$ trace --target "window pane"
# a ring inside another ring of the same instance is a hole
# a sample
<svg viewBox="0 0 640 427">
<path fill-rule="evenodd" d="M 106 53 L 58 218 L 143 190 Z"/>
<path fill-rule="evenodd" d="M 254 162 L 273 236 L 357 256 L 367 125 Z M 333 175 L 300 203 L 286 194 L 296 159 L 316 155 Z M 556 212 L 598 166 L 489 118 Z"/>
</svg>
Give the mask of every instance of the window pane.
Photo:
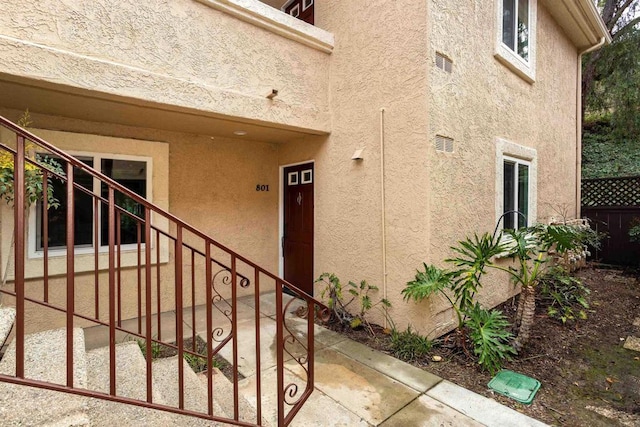
<svg viewBox="0 0 640 427">
<path fill-rule="evenodd" d="M 529 214 L 528 210 L 529 188 L 529 168 L 527 165 L 519 164 L 518 167 L 518 211 L 522 213 L 527 219 Z M 518 215 L 518 227 L 527 227 L 527 222 L 524 217 Z"/>
<path fill-rule="evenodd" d="M 503 43 L 513 50 L 515 51 L 515 38 L 514 34 L 516 14 L 515 1 L 517 0 L 503 0 L 503 12 L 502 35 L 502 39 Z"/>
<path fill-rule="evenodd" d="M 517 54 L 525 60 L 528 61 L 529 55 L 529 0 L 519 0 L 518 5 L 518 22 L 517 33 L 518 45 Z"/>
<path fill-rule="evenodd" d="M 515 163 L 506 161 L 504 163 L 503 188 L 503 214 L 507 212 L 515 209 Z M 514 214 L 504 215 L 503 222 L 503 229 L 513 229 L 515 225 L 514 218 Z"/>
<path fill-rule="evenodd" d="M 59 248 L 66 247 L 67 183 L 54 178 L 51 182 L 54 196 L 60 203 L 60 207 L 48 209 L 48 248 Z M 74 221 L 74 246 L 91 246 L 93 242 L 93 209 L 92 196 L 81 190 L 74 189 Z M 44 245 L 43 204 L 40 200 L 36 208 L 37 235 L 36 240 L 38 250 L 42 249 Z M 87 173 L 74 167 L 74 182 L 92 192 L 93 178 Z M 57 156 L 47 156 L 57 161 L 66 172 L 67 163 Z M 89 166 L 93 166 L 93 158 L 78 158 Z"/>
<path fill-rule="evenodd" d="M 146 167 L 146 162 L 142 161 L 121 160 L 109 159 L 102 159 L 101 164 L 101 171 L 106 175 L 113 179 L 135 193 L 146 198 L 146 178 L 147 174 Z M 129 197 L 119 192 L 115 192 L 115 204 L 133 215 L 121 213 L 121 219 L 120 223 L 121 231 L 120 236 L 122 244 L 126 244 L 137 243 L 137 221 L 132 215 L 143 218 L 145 214 L 143 206 L 139 204 Z M 101 239 L 103 245 L 108 245 L 108 206 L 103 205 L 102 210 Z M 102 184 L 101 192 L 104 199 L 108 198 L 108 189 L 106 185 Z M 142 227 L 141 232 L 141 242 L 144 242 L 144 230 Z"/>
</svg>

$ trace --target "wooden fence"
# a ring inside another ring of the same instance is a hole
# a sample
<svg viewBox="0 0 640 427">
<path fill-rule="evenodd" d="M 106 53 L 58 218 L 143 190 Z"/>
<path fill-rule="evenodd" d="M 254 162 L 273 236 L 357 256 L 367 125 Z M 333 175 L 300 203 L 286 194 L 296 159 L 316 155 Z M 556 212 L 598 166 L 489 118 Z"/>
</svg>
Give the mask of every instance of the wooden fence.
<svg viewBox="0 0 640 427">
<path fill-rule="evenodd" d="M 630 241 L 629 229 L 635 225 L 640 224 L 640 175 L 631 177 L 591 179 L 582 181 L 582 215 L 590 220 L 592 227 L 605 236 L 600 250 L 592 251 L 592 259 L 609 264 L 632 266 L 640 266 L 640 243 Z"/>
</svg>

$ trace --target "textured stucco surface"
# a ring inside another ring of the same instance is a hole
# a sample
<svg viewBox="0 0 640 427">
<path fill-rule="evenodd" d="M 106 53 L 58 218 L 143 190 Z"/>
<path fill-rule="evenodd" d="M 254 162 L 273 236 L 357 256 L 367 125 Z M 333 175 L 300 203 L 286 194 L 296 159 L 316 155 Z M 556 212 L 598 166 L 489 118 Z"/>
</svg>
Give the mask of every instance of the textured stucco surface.
<svg viewBox="0 0 640 427">
<path fill-rule="evenodd" d="M 462 4 L 433 0 L 406 15 L 402 5 L 381 1 L 365 10 L 340 2 L 317 2 L 318 25 L 335 34 L 336 44 L 331 60 L 331 105 L 333 129 L 329 138 L 309 138 L 281 147 L 280 165 L 314 159 L 316 163 L 316 276 L 325 271 L 334 272 L 345 281 L 365 279 L 381 287 L 383 280 L 381 232 L 379 108 L 385 108 L 385 166 L 387 244 L 387 295 L 394 305 L 391 315 L 399 328 L 409 323 L 424 333 L 439 333 L 454 326 L 446 300 L 437 297 L 420 304 L 403 303 L 400 292 L 423 261 L 440 265 L 451 255 L 449 247 L 474 232 L 492 231 L 497 217 L 496 151 L 501 139 L 537 152 L 537 181 L 531 184 L 537 191 L 537 220 L 546 220 L 559 206 L 566 206 L 570 215 L 575 214 L 576 84 L 577 51 L 543 7 L 538 7 L 536 82 L 530 84 L 495 59 L 495 22 L 497 2 L 466 2 Z M 504 276 L 489 275 L 479 300 L 488 307 L 502 302 L 517 292 Z M 436 134 L 454 138 L 454 154 L 436 152 L 434 141 Z M 436 50 L 454 61 L 451 75 L 435 67 Z M 349 160 L 355 149 L 365 148 L 362 162 Z M 357 12 L 359 20 L 348 18 Z"/>
<path fill-rule="evenodd" d="M 546 221 L 561 207 L 566 207 L 569 215 L 575 215 L 576 137 L 576 95 L 577 51 L 542 5 L 538 3 L 536 81 L 531 85 L 495 58 L 495 2 L 468 2 L 457 4 L 442 0 L 431 0 L 429 49 L 431 82 L 428 93 L 430 107 L 429 146 L 430 192 L 432 199 L 430 214 L 432 232 L 429 253 L 430 260 L 436 264 L 450 255 L 449 246 L 474 232 L 492 231 L 500 214 L 496 210 L 502 196 L 497 181 L 496 152 L 503 140 L 534 150 L 537 154 L 537 182 L 532 182 L 531 188 L 537 188 L 537 221 Z M 508 298 L 515 290 L 503 276 L 488 279 L 480 299 L 487 305 L 494 305 Z M 437 152 L 434 147 L 435 134 L 454 138 L 454 154 Z M 436 50 L 453 59 L 453 71 L 449 74 L 435 67 Z M 510 155 L 518 157 L 525 150 L 514 150 Z"/>
<path fill-rule="evenodd" d="M 11 75 L 29 79 L 38 84 L 58 84 L 93 92 L 125 97 L 138 102 L 150 102 L 239 118 L 245 120 L 322 131 L 328 131 L 328 68 L 330 55 L 246 22 L 208 6 L 203 2 L 190 0 L 98 1 L 89 0 L 71 1 L 46 0 L 35 3 L 27 0 L 13 0 L 0 2 L 0 71 Z M 274 87 L 281 92 L 274 103 L 264 98 Z M 264 8 L 291 19 L 264 5 L 258 4 Z"/>
<path fill-rule="evenodd" d="M 104 124 L 32 114 L 32 119 L 39 127 L 33 132 L 66 150 L 72 151 L 112 153 L 152 157 L 154 177 L 152 201 L 237 252 L 270 271 L 277 272 L 278 250 L 278 175 L 277 146 L 271 144 Z M 133 268 L 124 270 L 122 278 L 123 319 L 137 315 L 137 271 Z M 94 288 L 93 272 L 76 275 L 76 308 L 80 313 L 93 314 Z M 28 330 L 35 331 L 64 325 L 64 316 L 51 312 L 37 311 L 35 306 L 27 304 Z M 172 262 L 174 251 L 169 247 L 168 263 L 162 263 L 162 310 L 172 310 L 175 304 L 173 282 L 175 267 Z M 2 270 L 4 268 L 11 241 L 12 224 L 10 212 L 5 207 L 1 216 Z M 50 300 L 64 308 L 66 295 L 65 275 L 50 279 Z M 99 274 L 101 313 L 106 316 L 108 306 L 108 274 L 104 270 Z M 28 259 L 26 274 L 37 278 L 42 270 L 42 257 Z M 65 257 L 50 258 L 50 269 L 53 275 L 65 274 Z M 42 280 L 35 278 L 27 284 L 28 294 L 42 298 Z M 80 256 L 76 256 L 76 271 L 86 271 L 93 263 L 92 255 Z M 190 280 L 191 258 L 185 253 L 183 274 Z M 0 115 L 16 120 L 20 112 L 0 109 Z M 196 304 L 204 303 L 204 287 L 198 286 L 196 292 Z M 230 266 L 230 259 L 214 249 L 212 256 Z M 135 266 L 135 253 L 123 252 L 123 265 L 131 258 L 130 265 Z M 197 261 L 197 283 L 203 283 L 204 267 Z M 262 291 L 271 291 L 272 282 L 262 278 Z M 257 192 L 255 188 L 257 184 L 269 185 L 270 192 Z M 253 275 L 244 264 L 238 263 L 239 272 Z M 189 233 L 184 233 L 185 242 L 198 243 Z M 190 291 L 185 291 L 185 301 L 191 301 Z M 65 132 L 40 129 L 49 127 Z M 12 300 L 7 298 L 6 303 L 11 306 Z"/>
<path fill-rule="evenodd" d="M 13 38 L 0 38 L 0 63 L 5 72 L 34 78 L 34 62 L 20 52 L 35 48 L 44 59 L 42 45 L 112 62 L 136 68 L 130 74 L 94 69 L 50 50 L 39 72 L 46 79 L 85 89 L 92 84 L 97 92 L 109 84 L 118 86 L 112 91 L 143 99 L 153 92 L 156 102 L 203 103 L 201 87 L 217 87 L 212 103 L 195 107 L 239 117 L 250 117 L 279 125 L 331 131 L 329 136 L 309 136 L 277 145 L 242 140 L 111 125 L 53 117 L 37 117 L 38 127 L 167 143 L 169 149 L 169 210 L 274 273 L 279 266 L 279 167 L 294 163 L 315 161 L 315 277 L 326 271 L 336 273 L 343 281 L 364 279 L 382 288 L 383 282 L 380 141 L 381 130 L 385 141 L 384 183 L 386 188 L 387 294 L 394 306 L 390 313 L 400 329 L 410 323 L 422 333 L 442 332 L 453 325 L 445 301 L 437 297 L 421 304 L 403 303 L 400 292 L 423 261 L 440 265 L 451 254 L 449 247 L 470 234 L 493 230 L 498 213 L 497 150 L 501 145 L 525 147 L 519 151 L 537 153 L 537 220 L 544 221 L 559 208 L 575 214 L 577 51 L 541 3 L 538 7 L 535 82 L 527 82 L 495 58 L 496 1 L 455 2 L 435 0 L 413 4 L 409 14 L 402 2 L 374 0 L 364 8 L 356 1 L 315 1 L 316 25 L 334 35 L 334 51 L 330 55 L 293 42 L 195 2 L 180 1 L 126 5 L 127 13 L 102 7 L 104 2 L 42 2 L 28 12 L 13 9 L 21 0 L 0 4 L 0 32 Z M 503 276 L 490 276 L 479 298 L 486 305 L 496 305 L 517 292 Z M 433 145 L 436 134 L 454 139 L 454 153 L 438 153 Z M 435 67 L 436 50 L 454 61 L 451 75 Z M 264 89 L 285 87 L 274 104 L 264 103 Z M 350 160 L 355 150 L 364 148 L 363 161 Z M 96 28 L 80 26 L 93 21 L 85 16 L 99 17 Z M 131 39 L 143 35 L 149 44 L 131 44 Z M 270 192 L 255 192 L 256 184 L 270 185 Z M 150 77 L 142 83 L 135 73 L 140 68 Z M 26 60 L 31 69 L 25 70 L 19 61 Z M 167 55 L 181 49 L 182 57 Z M 38 46 L 19 44 L 30 39 Z"/>
<path fill-rule="evenodd" d="M 411 278 L 413 269 L 423 260 L 428 250 L 428 178 L 427 159 L 429 148 L 427 144 L 428 110 L 426 94 L 428 57 L 425 53 L 427 38 L 427 11 L 425 2 L 412 3 L 412 11 L 408 14 L 402 2 L 374 1 L 364 8 L 357 2 L 320 1 L 316 3 L 316 24 L 334 34 L 336 42 L 331 59 L 331 88 L 332 134 L 327 138 L 309 138 L 281 147 L 280 165 L 314 159 L 316 198 L 315 273 L 334 272 L 344 281 L 364 279 L 382 288 L 383 278 L 381 231 L 380 109 L 385 108 L 385 145 L 388 296 L 394 305 L 393 316 L 401 324 L 413 316 L 416 320 L 422 316 L 415 305 L 404 305 L 399 294 L 402 284 Z M 362 161 L 351 160 L 354 150 L 364 148 Z"/>
</svg>

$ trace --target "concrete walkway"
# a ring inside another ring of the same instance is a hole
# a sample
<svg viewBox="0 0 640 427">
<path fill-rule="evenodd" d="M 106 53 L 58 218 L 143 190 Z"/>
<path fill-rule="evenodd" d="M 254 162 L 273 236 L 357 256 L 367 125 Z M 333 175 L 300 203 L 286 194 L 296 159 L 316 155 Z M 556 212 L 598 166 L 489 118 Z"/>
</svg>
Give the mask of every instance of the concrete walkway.
<svg viewBox="0 0 640 427">
<path fill-rule="evenodd" d="M 294 426 L 457 426 L 544 426 L 546 425 L 485 397 L 479 395 L 406 363 L 354 341 L 340 334 L 316 325 L 315 390 L 293 422 Z M 260 309 L 265 315 L 262 325 L 275 331 L 273 296 L 263 296 Z M 274 365 L 263 355 L 262 376 L 263 385 L 275 382 Z M 285 366 L 292 380 L 304 378 L 304 373 L 298 364 L 290 360 Z M 248 370 L 240 388 L 250 389 L 255 381 L 255 373 Z M 300 321 L 288 313 L 288 323 L 295 324 Z M 252 308 L 253 298 L 239 300 Z M 240 340 L 244 346 L 252 347 L 251 340 Z M 293 311 L 296 307 L 294 302 L 289 311 Z M 274 394 L 276 384 L 271 384 Z"/>
<path fill-rule="evenodd" d="M 383 353 L 374 350 L 321 326 L 315 325 L 315 390 L 293 421 L 292 426 L 385 426 L 544 426 L 546 425 L 509 408 Z M 255 405 L 256 385 L 260 377 L 262 394 L 263 416 L 272 426 L 276 426 L 276 356 L 275 335 L 276 331 L 274 294 L 263 294 L 260 300 L 260 352 L 256 352 L 255 343 L 256 322 L 253 296 L 239 297 L 237 306 L 238 326 L 238 370 L 243 377 L 238 388 L 251 404 Z M 285 384 L 296 384 L 304 391 L 306 374 L 293 356 L 285 364 Z M 304 339 L 307 323 L 293 314 L 301 303 L 295 300 L 288 308 L 286 323 L 294 336 Z M 206 329 L 204 320 L 197 320 L 195 325 L 190 324 L 190 316 L 185 315 L 185 335 L 189 336 L 192 330 L 203 336 Z M 168 313 L 162 317 L 164 339 L 175 333 L 174 313 Z M 88 348 L 103 344 L 91 337 L 95 335 L 86 330 Z M 197 308 L 197 319 L 204 319 L 205 306 Z M 227 360 L 231 360 L 230 346 L 220 352 Z M 256 360 L 256 354 L 261 354 L 260 365 Z M 290 351 L 295 356 L 298 349 L 294 347 Z M 222 317 L 215 322 L 226 320 Z"/>
</svg>

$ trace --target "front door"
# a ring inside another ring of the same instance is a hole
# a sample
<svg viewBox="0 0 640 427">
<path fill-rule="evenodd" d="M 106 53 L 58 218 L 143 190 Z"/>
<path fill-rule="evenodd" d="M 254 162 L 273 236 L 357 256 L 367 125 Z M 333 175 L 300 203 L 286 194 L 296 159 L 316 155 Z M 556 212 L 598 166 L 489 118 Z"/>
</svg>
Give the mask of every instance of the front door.
<svg viewBox="0 0 640 427">
<path fill-rule="evenodd" d="M 313 264 L 314 212 L 314 167 L 313 163 L 302 164 L 284 168 L 284 195 L 283 199 L 284 207 L 283 241 L 284 273 L 284 279 L 310 295 L 313 295 Z"/>
</svg>

